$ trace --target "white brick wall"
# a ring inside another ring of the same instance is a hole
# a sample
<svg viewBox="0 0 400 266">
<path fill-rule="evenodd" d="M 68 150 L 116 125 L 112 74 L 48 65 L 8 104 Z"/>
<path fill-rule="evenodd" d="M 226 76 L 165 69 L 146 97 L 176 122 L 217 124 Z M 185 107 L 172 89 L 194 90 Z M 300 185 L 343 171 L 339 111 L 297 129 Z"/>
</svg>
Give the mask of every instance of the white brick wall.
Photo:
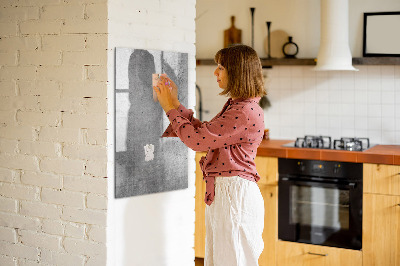
<svg viewBox="0 0 400 266">
<path fill-rule="evenodd" d="M 105 245 L 107 202 L 106 134 L 107 102 L 107 0 L 85 0 L 75 1 L 51 0 L 1 0 L 0 5 L 0 197 L 0 265 L 105 265 L 106 259 Z"/>
</svg>

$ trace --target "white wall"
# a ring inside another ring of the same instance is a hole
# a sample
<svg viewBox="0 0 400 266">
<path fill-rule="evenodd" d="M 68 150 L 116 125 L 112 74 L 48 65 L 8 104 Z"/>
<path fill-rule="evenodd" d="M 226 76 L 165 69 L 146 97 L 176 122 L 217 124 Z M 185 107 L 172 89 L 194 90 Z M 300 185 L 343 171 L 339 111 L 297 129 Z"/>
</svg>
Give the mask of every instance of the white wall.
<svg viewBox="0 0 400 266">
<path fill-rule="evenodd" d="M 308 134 L 325 134 L 335 138 L 344 137 L 369 137 L 373 143 L 390 144 L 400 144 L 400 66 L 355 66 L 360 72 L 314 72 L 310 66 L 275 66 L 271 69 L 263 71 L 267 77 L 266 84 L 272 107 L 265 112 L 266 127 L 270 129 L 271 137 L 277 139 L 291 139 Z M 202 1 L 197 4 L 197 53 L 199 58 L 213 58 L 214 54 L 222 45 L 222 30 L 229 27 L 229 17 L 233 14 L 237 15 L 238 28 L 248 29 L 243 42 L 250 45 L 250 6 L 256 6 L 256 18 L 265 28 L 264 32 L 256 31 L 255 48 L 261 57 L 265 56 L 260 36 L 266 37 L 265 20 L 272 20 L 272 25 L 288 32 L 295 32 L 294 37 L 300 48 L 299 57 L 317 57 L 319 42 L 319 1 L 294 1 L 290 0 L 280 1 L 226 1 L 219 2 L 224 9 L 217 9 L 213 1 Z M 362 12 L 385 11 L 400 10 L 400 2 L 391 0 L 373 1 L 349 0 L 349 34 L 350 46 L 354 57 L 362 56 Z M 203 120 L 209 120 L 217 113 L 226 101 L 226 97 L 216 96 L 219 91 L 213 72 L 214 66 L 198 66 L 196 83 L 202 88 L 203 109 L 210 112 L 203 115 Z M 267 14 L 262 17 L 257 15 L 263 12 Z"/>
<path fill-rule="evenodd" d="M 299 47 L 298 58 L 313 58 L 317 56 L 318 52 L 320 33 L 320 0 L 282 0 L 278 1 L 270 0 L 221 0 L 217 1 L 213 0 L 203 0 L 198 2 L 197 6 L 196 29 L 196 40 L 197 58 L 213 58 L 215 52 L 223 47 L 223 30 L 230 28 L 230 18 L 233 14 L 236 18 L 235 26 L 242 30 L 242 41 L 244 44 L 251 45 L 251 18 L 250 7 L 255 7 L 254 24 L 254 47 L 260 57 L 266 57 L 265 47 L 264 43 L 267 35 L 266 21 L 271 21 L 271 31 L 282 30 L 293 37 L 293 41 L 297 43 Z M 363 12 L 400 11 L 400 1 L 396 0 L 349 0 L 349 37 L 350 47 L 353 57 L 362 57 Z"/>
<path fill-rule="evenodd" d="M 195 74 L 195 7 L 196 1 L 178 0 L 173 1 L 163 0 L 157 0 L 143 1 L 139 0 L 129 1 L 118 0 L 108 2 L 109 17 L 108 92 L 109 105 L 108 128 L 108 148 L 109 154 L 108 165 L 109 187 L 108 226 L 108 265 L 141 265 L 145 266 L 176 265 L 194 265 L 194 200 L 195 190 L 194 186 L 195 172 L 194 151 L 189 154 L 189 189 L 120 199 L 114 199 L 114 166 L 113 162 L 114 148 L 114 95 L 115 47 L 124 47 L 184 52 L 189 54 L 189 107 L 193 108 L 194 104 Z"/>
</svg>

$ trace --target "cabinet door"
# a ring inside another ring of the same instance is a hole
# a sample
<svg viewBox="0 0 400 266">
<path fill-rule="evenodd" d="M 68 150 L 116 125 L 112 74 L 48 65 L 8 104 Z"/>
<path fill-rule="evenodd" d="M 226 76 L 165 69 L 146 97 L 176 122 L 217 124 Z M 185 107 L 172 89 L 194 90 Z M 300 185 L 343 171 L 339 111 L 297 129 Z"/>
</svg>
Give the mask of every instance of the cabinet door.
<svg viewBox="0 0 400 266">
<path fill-rule="evenodd" d="M 395 196 L 371 194 L 364 194 L 363 199 L 363 266 L 379 266 L 381 265 L 400 266 L 400 196 Z"/>
<path fill-rule="evenodd" d="M 362 252 L 360 251 L 345 249 L 313 245 L 282 241 L 278 241 L 277 248 L 277 265 L 280 266 L 347 266 L 362 266 Z"/>
<path fill-rule="evenodd" d="M 206 155 L 206 153 L 201 153 L 197 152 L 195 157 L 196 163 L 196 177 L 195 184 L 196 188 L 195 197 L 195 257 L 204 258 L 205 252 L 205 208 L 204 197 L 206 189 L 205 187 L 205 183 L 203 180 L 203 174 L 199 166 L 199 161 L 201 157 Z"/>
<path fill-rule="evenodd" d="M 277 186 L 273 186 L 259 185 L 264 201 L 265 214 L 264 217 L 264 228 L 263 233 L 264 249 L 259 259 L 259 266 L 267 266 L 276 265 L 276 260 L 275 256 L 276 254 L 277 232 L 277 220 L 278 188 Z"/>
<path fill-rule="evenodd" d="M 269 157 L 258 156 L 255 158 L 255 162 L 257 170 L 257 171 L 261 177 L 259 181 L 258 180 L 258 184 L 269 185 L 277 185 L 278 181 L 278 160 L 277 158 Z"/>
<path fill-rule="evenodd" d="M 400 195 L 400 166 L 393 165 L 373 164 L 363 164 L 363 187 L 364 193 L 374 193 L 392 195 Z"/>
</svg>

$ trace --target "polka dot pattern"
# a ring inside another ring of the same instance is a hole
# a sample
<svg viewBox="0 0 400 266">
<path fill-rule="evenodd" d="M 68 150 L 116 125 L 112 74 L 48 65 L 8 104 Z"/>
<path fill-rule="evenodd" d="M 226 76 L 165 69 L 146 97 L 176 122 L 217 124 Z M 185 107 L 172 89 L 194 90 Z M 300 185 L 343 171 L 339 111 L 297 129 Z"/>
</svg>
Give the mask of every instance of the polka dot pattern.
<svg viewBox="0 0 400 266">
<path fill-rule="evenodd" d="M 239 176 L 251 181 L 256 182 L 260 179 L 255 166 L 254 159 L 256 155 L 257 149 L 263 138 L 263 134 L 265 126 L 264 121 L 263 111 L 258 104 L 260 97 L 255 98 L 243 99 L 229 99 L 225 104 L 221 111 L 212 119 L 208 122 L 203 122 L 193 117 L 193 111 L 187 109 L 181 104 L 178 109 L 171 109 L 167 114 L 170 124 L 161 137 L 179 137 L 186 146 L 196 151 L 208 151 L 207 155 L 200 160 L 200 166 L 203 172 L 203 178 L 206 183 L 206 191 L 205 200 L 206 204 L 210 205 L 214 198 L 214 182 L 216 176 Z"/>
</svg>

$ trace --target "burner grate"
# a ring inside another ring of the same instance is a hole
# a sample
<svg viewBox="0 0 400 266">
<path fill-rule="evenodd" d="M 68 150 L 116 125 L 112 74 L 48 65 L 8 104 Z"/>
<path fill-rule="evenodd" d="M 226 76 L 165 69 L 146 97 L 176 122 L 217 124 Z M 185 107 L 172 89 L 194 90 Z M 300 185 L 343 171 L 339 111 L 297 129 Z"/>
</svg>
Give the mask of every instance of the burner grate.
<svg viewBox="0 0 400 266">
<path fill-rule="evenodd" d="M 370 147 L 370 143 L 368 138 L 342 138 L 339 140 L 334 140 L 334 149 L 344 150 L 355 151 L 362 151 L 369 148 Z"/>
<path fill-rule="evenodd" d="M 303 138 L 297 138 L 294 146 L 296 147 L 311 148 L 317 148 L 330 149 L 331 147 L 331 137 L 327 136 L 315 136 L 307 135 Z"/>
</svg>

